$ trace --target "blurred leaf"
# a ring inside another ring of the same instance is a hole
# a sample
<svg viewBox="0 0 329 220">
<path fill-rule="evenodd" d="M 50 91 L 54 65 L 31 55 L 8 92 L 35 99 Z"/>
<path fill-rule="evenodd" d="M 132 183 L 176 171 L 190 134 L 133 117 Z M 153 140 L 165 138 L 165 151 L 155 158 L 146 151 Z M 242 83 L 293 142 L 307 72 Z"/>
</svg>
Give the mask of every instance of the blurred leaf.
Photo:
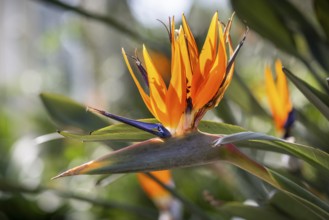
<svg viewBox="0 0 329 220">
<path fill-rule="evenodd" d="M 230 168 L 231 171 L 232 169 L 232 173 L 234 176 L 234 181 L 236 184 L 235 188 L 240 189 L 238 193 L 245 197 L 244 198 L 244 199 L 253 200 L 256 202 L 262 203 L 267 200 L 268 200 L 269 194 L 268 188 L 264 186 L 264 182 L 256 176 L 242 169 L 236 168 Z M 236 190 L 233 189 L 234 193 Z"/>
<path fill-rule="evenodd" d="M 82 129 L 86 131 L 90 131 L 95 130 L 108 125 L 109 123 L 94 114 L 90 112 L 86 112 L 86 107 L 62 95 L 46 93 L 41 93 L 40 97 L 46 109 L 50 116 L 56 124 L 58 126 L 62 129 Z"/>
<path fill-rule="evenodd" d="M 231 101 L 235 102 L 242 110 L 245 114 L 250 114 L 265 118 L 270 118 L 270 116 L 264 109 L 260 104 L 253 94 L 252 92 L 246 84 L 245 80 L 240 77 L 238 73 L 233 73 L 235 74 L 229 88 L 227 93 L 226 96 Z M 214 111 L 220 113 L 222 109 L 217 109 L 219 110 Z"/>
<path fill-rule="evenodd" d="M 329 13 L 328 15 L 329 7 L 329 1 L 327 0 L 314 0 L 313 2 L 315 14 L 316 14 L 317 18 L 323 29 L 323 30 L 329 40 Z"/>
<path fill-rule="evenodd" d="M 225 122 L 231 124 L 237 124 L 236 119 L 229 104 L 229 100 L 227 98 L 223 97 L 223 98 L 220 102 L 218 107 L 213 110 L 214 113 Z"/>
<path fill-rule="evenodd" d="M 238 17 L 252 29 L 275 44 L 279 48 L 299 58 L 311 71 L 314 77 L 323 88 L 327 90 L 319 73 L 315 72 L 303 52 L 300 52 L 296 46 L 295 39 L 295 35 L 303 35 L 308 45 L 308 48 L 314 57 L 325 70 L 329 71 L 329 64 L 327 61 L 327 57 L 329 57 L 329 47 L 327 42 L 323 40 L 311 23 L 307 20 L 303 14 L 298 10 L 287 0 L 276 1 L 266 0 L 251 0 L 247 1 L 241 0 L 231 0 L 232 6 Z"/>
<path fill-rule="evenodd" d="M 298 135 L 306 140 L 313 145 L 327 152 L 329 151 L 329 144 L 328 146 L 329 140 L 329 136 L 327 135 L 328 131 L 329 130 L 324 130 L 320 127 L 309 117 L 304 113 L 301 111 L 297 109 L 295 109 L 297 121 L 302 124 L 305 130 L 298 130 Z"/>
<path fill-rule="evenodd" d="M 322 219 L 328 219 L 329 217 L 329 205 L 316 196 L 290 180 L 276 172 L 272 170 L 268 169 L 271 175 L 278 183 L 283 189 L 295 198 L 302 204 Z"/>
<path fill-rule="evenodd" d="M 297 34 L 301 33 L 304 37 L 307 42 L 309 49 L 313 56 L 323 68 L 329 71 L 329 66 L 327 60 L 328 55 L 329 57 L 329 48 L 327 42 L 324 41 L 315 28 L 306 18 L 293 4 L 286 0 L 279 1 L 269 1 L 273 6 L 273 10 L 275 10 L 277 14 L 279 14 L 281 18 L 288 29 L 289 28 L 293 33 Z M 320 84 L 323 85 L 323 83 Z"/>
<path fill-rule="evenodd" d="M 81 191 L 78 193 L 71 190 L 62 190 L 57 188 L 46 186 L 36 186 L 31 188 L 24 185 L 20 185 L 15 182 L 11 182 L 0 179 L 0 192 L 4 192 L 11 193 L 14 195 L 18 193 L 31 194 L 39 194 L 43 192 L 52 192 L 61 197 L 76 200 L 83 201 L 92 204 L 92 205 L 102 207 L 108 210 L 113 209 L 117 209 L 122 210 L 125 212 L 132 213 L 135 215 L 143 216 L 143 218 L 148 219 L 155 219 L 156 213 L 152 209 L 120 203 L 114 202 L 107 199 L 98 198 L 94 198 L 94 194 L 89 194 L 81 193 Z M 33 219 L 41 219 L 39 214 L 38 217 Z M 27 217 L 23 219 L 28 219 Z M 57 218 L 58 216 L 54 217 Z M 26 208 L 28 207 L 23 207 Z M 44 218 L 47 219 L 49 218 Z"/>
<path fill-rule="evenodd" d="M 228 162 L 247 171 L 270 184 L 276 188 L 288 193 L 296 198 L 301 201 L 303 205 L 310 208 L 313 212 L 325 217 L 324 219 L 329 218 L 329 205 L 324 202 L 320 199 L 308 191 L 297 184 L 284 177 L 272 170 L 263 166 L 252 160 L 242 153 L 236 148 L 232 145 L 224 145 L 226 150 L 222 150 L 220 155 L 220 159 Z"/>
<path fill-rule="evenodd" d="M 310 210 L 303 205 L 302 206 L 301 202 L 296 199 L 292 197 L 287 195 L 286 193 L 280 192 L 276 192 L 269 201 L 268 200 L 269 204 L 270 205 L 281 213 L 285 213 L 285 214 L 289 219 L 308 220 L 310 219 L 315 220 L 319 220 L 323 219 L 323 218 Z"/>
<path fill-rule="evenodd" d="M 243 204 L 235 202 L 233 203 L 234 202 L 226 204 L 219 209 L 225 213 L 227 213 L 232 217 L 240 217 L 244 219 L 251 220 L 259 220 L 263 219 L 270 220 L 279 220 L 277 219 L 284 220 L 290 220 L 282 213 L 281 213 L 270 207 L 257 207 Z"/>
<path fill-rule="evenodd" d="M 287 76 L 295 85 L 306 97 L 329 121 L 329 96 L 323 93 L 311 86 L 307 83 L 294 75 L 288 69 L 284 68 L 283 67 L 283 71 Z"/>
<path fill-rule="evenodd" d="M 241 21 L 264 37 L 270 40 L 277 46 L 285 50 L 294 55 L 298 55 L 295 45 L 293 34 L 290 30 L 286 25 L 285 21 L 281 18 L 277 11 L 273 9 L 273 6 L 270 1 L 266 0 L 251 0 L 247 1 L 243 0 L 231 0 L 232 7 Z"/>
<path fill-rule="evenodd" d="M 306 207 L 325 219 L 329 218 L 329 205 L 316 196 L 299 185 L 291 181 L 285 177 L 268 168 L 264 167 L 246 156 L 239 151 L 237 151 L 237 148 L 228 147 L 226 145 L 226 150 L 221 153 L 221 159 L 230 163 L 245 170 L 263 180 L 270 184 L 276 188 L 281 190 L 287 193 L 297 199 Z"/>
</svg>

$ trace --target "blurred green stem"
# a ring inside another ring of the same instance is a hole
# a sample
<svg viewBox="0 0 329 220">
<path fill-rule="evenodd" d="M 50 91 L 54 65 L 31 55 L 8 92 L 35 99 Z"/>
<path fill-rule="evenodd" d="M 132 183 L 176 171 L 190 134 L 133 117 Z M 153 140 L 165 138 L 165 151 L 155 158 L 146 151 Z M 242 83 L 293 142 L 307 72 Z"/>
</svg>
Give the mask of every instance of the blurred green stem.
<svg viewBox="0 0 329 220">
<path fill-rule="evenodd" d="M 42 3 L 51 5 L 66 10 L 72 11 L 87 18 L 91 19 L 104 24 L 109 27 L 112 28 L 125 35 L 132 38 L 138 42 L 147 43 L 149 47 L 163 52 L 164 53 L 168 53 L 168 47 L 165 43 L 165 45 L 161 44 L 155 40 L 153 40 L 149 38 L 147 38 L 140 34 L 141 33 L 146 32 L 144 31 L 140 31 L 140 33 L 136 32 L 117 20 L 113 17 L 100 15 L 86 10 L 80 7 L 75 7 L 68 4 L 66 4 L 62 1 L 52 0 L 34 0 Z"/>
<path fill-rule="evenodd" d="M 94 13 L 90 12 L 79 7 L 75 7 L 65 3 L 63 1 L 51 0 L 33 0 L 43 3 L 58 7 L 67 10 L 72 11 L 83 16 L 97 21 L 102 23 L 115 29 L 123 34 L 127 35 L 137 40 L 138 41 L 143 41 L 145 40 L 141 35 L 136 32 L 133 31 L 120 22 L 114 18 L 109 16 L 104 16 Z"/>
</svg>

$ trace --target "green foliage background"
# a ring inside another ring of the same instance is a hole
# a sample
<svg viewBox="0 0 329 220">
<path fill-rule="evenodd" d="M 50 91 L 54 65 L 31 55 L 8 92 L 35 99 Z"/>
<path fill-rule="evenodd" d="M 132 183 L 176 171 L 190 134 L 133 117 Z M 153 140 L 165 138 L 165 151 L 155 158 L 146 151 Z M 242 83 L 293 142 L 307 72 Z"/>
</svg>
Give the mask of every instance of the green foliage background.
<svg viewBox="0 0 329 220">
<path fill-rule="evenodd" d="M 2 105 L 0 116 L 0 219 L 157 219 L 157 210 L 139 187 L 135 174 L 103 176 L 81 176 L 50 181 L 59 172 L 93 159 L 129 144 L 118 142 L 83 142 L 59 136 L 55 130 L 68 130 L 85 134 L 113 123 L 85 112 L 83 105 L 91 105 L 111 112 L 135 119 L 152 117 L 143 104 L 124 64 L 121 53 L 121 46 L 131 53 L 143 43 L 151 49 L 169 56 L 169 44 L 165 29 L 161 26 L 149 26 L 140 24 L 133 13 L 132 1 L 100 1 L 94 4 L 84 1 L 74 5 L 53 0 L 43 0 L 29 1 L 2 1 L 0 5 L 4 12 L 1 16 L 3 33 L 0 38 L 1 66 L 0 98 Z M 250 30 L 245 43 L 236 61 L 235 76 L 220 106 L 205 116 L 207 120 L 238 125 L 247 130 L 276 135 L 265 95 L 263 71 L 265 64 L 272 64 L 276 58 L 280 58 L 287 69 L 292 101 L 297 113 L 297 119 L 292 133 L 298 143 L 316 148 L 321 154 L 329 151 L 328 123 L 329 107 L 328 94 L 329 58 L 329 4 L 327 0 L 283 0 L 279 1 L 263 0 L 232 0 L 221 4 L 215 1 L 205 5 L 200 1 L 194 1 L 185 13 L 201 47 L 212 15 L 218 9 L 221 20 L 226 21 L 234 10 L 236 14 L 232 32 L 233 43 L 237 44 L 248 26 Z M 230 219 L 233 215 L 250 219 L 325 219 L 329 212 L 323 208 L 316 214 L 313 207 L 305 209 L 305 204 L 263 182 L 254 176 L 227 163 L 219 162 L 209 165 L 173 170 L 177 193 L 193 204 L 194 209 L 184 207 L 184 219 L 199 219 L 195 210 L 201 210 L 211 219 Z M 287 157 L 260 143 L 248 143 L 240 148 L 248 155 L 271 169 L 286 186 L 290 186 L 287 179 L 311 192 L 328 207 L 329 182 L 328 165 L 310 151 L 299 160 L 295 159 L 285 162 Z M 258 207 L 244 205 L 246 201 L 257 201 Z M 300 188 L 293 186 L 292 191 Z"/>
</svg>

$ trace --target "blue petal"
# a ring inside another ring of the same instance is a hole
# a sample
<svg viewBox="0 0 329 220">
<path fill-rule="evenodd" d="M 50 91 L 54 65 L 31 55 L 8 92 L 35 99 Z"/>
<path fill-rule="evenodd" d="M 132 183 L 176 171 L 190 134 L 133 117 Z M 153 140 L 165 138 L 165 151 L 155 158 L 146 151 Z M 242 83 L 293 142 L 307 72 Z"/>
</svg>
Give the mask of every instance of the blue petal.
<svg viewBox="0 0 329 220">
<path fill-rule="evenodd" d="M 88 109 L 112 119 L 113 119 L 132 126 L 150 133 L 155 135 L 161 138 L 166 138 L 171 137 L 171 133 L 160 123 L 150 123 L 138 121 L 109 113 L 105 111 L 96 109 L 94 108 L 88 107 Z"/>
<path fill-rule="evenodd" d="M 294 109 L 293 109 L 289 112 L 288 117 L 284 125 L 285 132 L 283 138 L 286 139 L 291 136 L 290 131 L 291 133 L 291 128 L 293 125 L 296 118 L 296 114 Z"/>
<path fill-rule="evenodd" d="M 296 118 L 295 111 L 294 109 L 293 109 L 289 112 L 288 117 L 284 125 L 285 130 L 286 129 L 290 129 L 294 122 Z"/>
</svg>

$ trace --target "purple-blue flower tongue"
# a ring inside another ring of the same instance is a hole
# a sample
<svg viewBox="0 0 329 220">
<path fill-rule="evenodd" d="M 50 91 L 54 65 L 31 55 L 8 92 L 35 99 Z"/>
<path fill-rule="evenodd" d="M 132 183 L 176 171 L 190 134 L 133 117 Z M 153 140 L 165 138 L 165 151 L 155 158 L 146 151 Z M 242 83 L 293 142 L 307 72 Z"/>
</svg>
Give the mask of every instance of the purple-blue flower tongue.
<svg viewBox="0 0 329 220">
<path fill-rule="evenodd" d="M 296 113 L 294 107 L 289 113 L 286 121 L 284 125 L 285 132 L 283 138 L 285 139 L 291 136 L 290 132 L 291 128 L 293 125 L 296 119 Z"/>
<path fill-rule="evenodd" d="M 91 107 L 88 107 L 87 109 L 107 117 L 115 120 L 129 125 L 145 131 L 155 135 L 161 138 L 166 138 L 171 137 L 171 134 L 162 124 L 158 123 L 150 123 L 138 121 L 130 119 L 120 116 L 109 113 L 105 111 L 96 109 Z"/>
</svg>

